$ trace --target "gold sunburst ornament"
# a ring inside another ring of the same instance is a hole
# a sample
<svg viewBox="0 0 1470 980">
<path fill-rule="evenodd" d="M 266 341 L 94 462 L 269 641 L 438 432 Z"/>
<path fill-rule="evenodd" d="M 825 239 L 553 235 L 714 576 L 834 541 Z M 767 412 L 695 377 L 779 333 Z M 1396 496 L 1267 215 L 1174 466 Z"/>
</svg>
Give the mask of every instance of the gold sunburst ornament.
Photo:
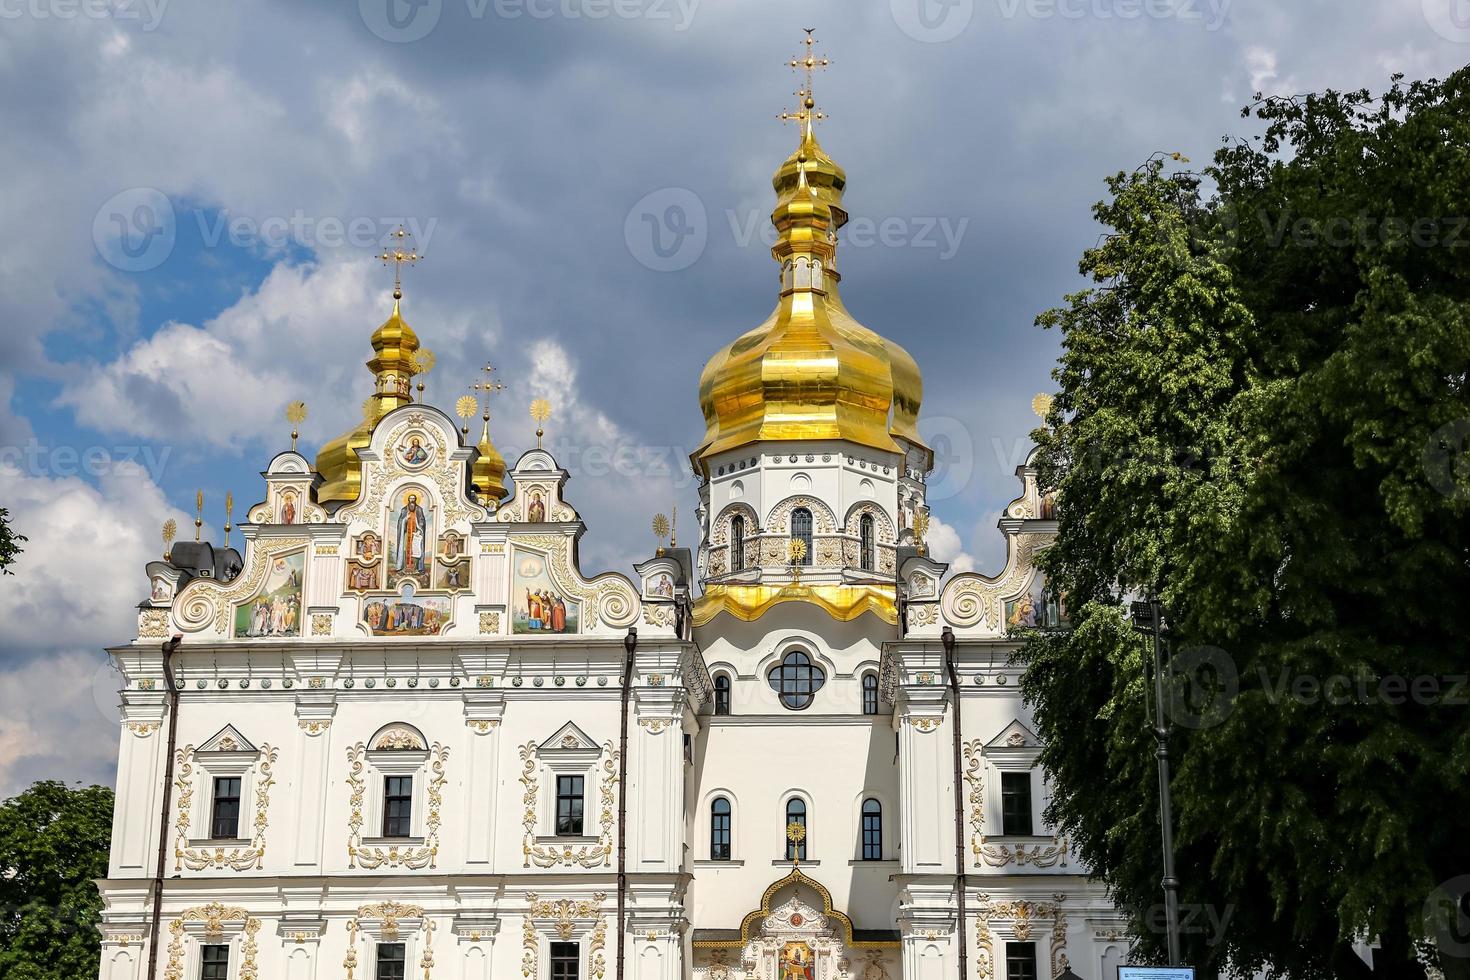
<svg viewBox="0 0 1470 980">
<path fill-rule="evenodd" d="M 670 523 L 668 517 L 662 513 L 657 513 L 652 520 L 651 526 L 652 530 L 659 542 L 659 551 L 663 552 L 663 540 L 668 537 L 670 530 Z"/>
<path fill-rule="evenodd" d="M 425 382 L 424 377 L 433 370 L 436 363 L 436 357 L 432 350 L 421 348 L 412 355 L 412 359 L 418 379 L 417 388 L 419 396 L 418 401 L 424 403 Z"/>
<path fill-rule="evenodd" d="M 164 560 L 171 561 L 171 546 L 177 535 L 178 527 L 176 520 L 169 518 L 164 523 L 162 527 L 162 539 L 165 545 Z"/>
<path fill-rule="evenodd" d="M 920 555 L 927 555 L 926 537 L 930 524 L 930 516 L 927 509 L 921 509 L 915 514 L 913 524 L 915 547 Z"/>
<path fill-rule="evenodd" d="M 786 827 L 786 838 L 790 842 L 793 865 L 799 864 L 801 847 L 806 837 L 806 830 L 803 824 L 796 821 L 790 821 Z"/>
<path fill-rule="evenodd" d="M 544 424 L 551 414 L 551 403 L 545 398 L 536 398 L 530 404 L 530 415 L 537 423 L 536 435 L 537 439 L 537 448 L 541 449 L 541 441 L 544 434 Z"/>
<path fill-rule="evenodd" d="M 470 395 L 463 395 L 456 402 L 456 415 L 464 421 L 461 430 L 463 434 L 468 435 L 469 429 L 469 420 L 479 412 L 479 404 L 477 399 Z"/>
<path fill-rule="evenodd" d="M 305 401 L 295 400 L 288 405 L 286 411 L 286 420 L 292 424 L 291 439 L 292 452 L 296 450 L 300 424 L 307 418 L 307 407 Z"/>
<path fill-rule="evenodd" d="M 800 585 L 801 570 L 807 555 L 808 551 L 805 541 L 799 538 L 791 538 L 787 545 L 787 556 L 793 579 L 793 585 Z"/>
<path fill-rule="evenodd" d="M 1034 413 L 1039 417 L 1045 421 L 1053 405 L 1055 400 L 1053 395 L 1046 393 L 1039 393 L 1032 398 L 1031 407 Z"/>
</svg>

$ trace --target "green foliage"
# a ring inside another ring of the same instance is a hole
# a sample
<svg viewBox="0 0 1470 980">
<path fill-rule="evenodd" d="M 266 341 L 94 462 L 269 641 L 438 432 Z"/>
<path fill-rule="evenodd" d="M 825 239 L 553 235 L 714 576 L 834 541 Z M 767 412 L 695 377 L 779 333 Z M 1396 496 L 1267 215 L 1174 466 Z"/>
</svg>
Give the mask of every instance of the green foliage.
<svg viewBox="0 0 1470 980">
<path fill-rule="evenodd" d="M 7 980 L 70 980 L 98 975 L 100 939 L 97 929 L 102 903 L 94 880 L 106 877 L 114 800 L 113 790 L 98 786 L 72 789 L 60 782 L 44 781 L 0 805 L 0 978 Z"/>
<path fill-rule="evenodd" d="M 11 527 L 8 510 L 0 507 L 0 574 L 13 574 L 11 566 L 22 551 L 19 544 L 28 540 L 25 536 L 16 534 Z"/>
<path fill-rule="evenodd" d="M 1470 715 L 1438 694 L 1397 698 L 1392 677 L 1445 679 L 1465 672 L 1458 596 L 1470 595 L 1470 387 L 1470 204 L 1470 68 L 1442 82 L 1395 84 L 1378 99 L 1361 92 L 1265 100 L 1250 109 L 1266 126 L 1260 143 L 1227 143 L 1203 175 L 1167 172 L 1162 158 L 1109 180 L 1110 198 L 1094 210 L 1110 233 L 1080 264 L 1095 284 L 1037 320 L 1062 332 L 1058 398 L 1038 439 L 1041 479 L 1062 493 L 1058 542 L 1039 560 L 1074 609 L 1074 633 L 1030 639 L 1025 687 L 1047 745 L 1042 759 L 1057 783 L 1050 813 L 1132 916 L 1146 954 L 1161 955 L 1157 789 L 1145 703 L 1142 642 L 1120 619 L 1121 599 L 1156 586 L 1171 609 L 1174 650 L 1215 646 L 1218 671 L 1171 680 L 1217 702 L 1219 718 L 1176 711 L 1174 793 L 1182 903 L 1230 914 L 1220 942 L 1201 931 L 1184 935 L 1189 960 L 1207 969 L 1267 967 L 1302 978 L 1356 972 L 1346 944 L 1362 934 L 1381 937 L 1385 956 L 1412 972 L 1413 945 L 1426 934 L 1425 905 L 1440 883 L 1470 870 L 1470 847 L 1446 815 L 1470 808 Z M 1335 704 L 1316 689 L 1340 677 Z"/>
</svg>

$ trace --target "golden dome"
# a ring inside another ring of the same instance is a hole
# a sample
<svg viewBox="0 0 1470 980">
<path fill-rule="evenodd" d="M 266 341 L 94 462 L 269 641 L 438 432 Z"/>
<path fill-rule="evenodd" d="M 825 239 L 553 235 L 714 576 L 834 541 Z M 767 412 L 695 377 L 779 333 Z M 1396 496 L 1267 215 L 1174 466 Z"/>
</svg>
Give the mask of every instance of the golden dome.
<svg viewBox="0 0 1470 980">
<path fill-rule="evenodd" d="M 372 334 L 371 342 L 375 356 L 366 363 L 375 378 L 375 390 L 364 405 L 364 418 L 354 429 L 323 446 L 317 457 L 316 469 L 323 479 L 316 492 L 317 501 L 324 506 L 340 505 L 357 500 L 361 486 L 361 463 L 357 451 L 369 445 L 377 421 L 392 410 L 412 402 L 411 378 L 417 373 L 413 357 L 420 345 L 417 336 L 400 315 L 401 290 L 395 288 L 393 309 L 390 317 Z"/>
<path fill-rule="evenodd" d="M 484 418 L 484 426 L 481 439 L 477 447 L 478 455 L 472 467 L 472 482 L 483 497 L 491 498 L 498 502 L 510 494 L 504 483 L 506 465 L 503 457 L 494 446 L 489 433 L 489 419 L 488 414 Z"/>
<path fill-rule="evenodd" d="M 908 445 L 926 450 L 915 428 L 922 398 L 922 379 L 916 362 L 901 346 L 863 326 L 845 309 L 838 292 L 839 276 L 835 268 L 836 232 L 848 219 L 841 202 L 847 176 L 817 142 L 812 125 L 815 112 L 808 88 L 803 94 L 805 111 L 790 117 L 801 121 L 801 143 L 772 178 L 778 201 L 771 217 L 779 235 L 771 254 L 781 267 L 781 291 L 777 306 L 765 322 L 716 353 L 706 364 L 700 383 L 700 400 L 708 431 L 693 458 L 697 467 L 716 454 L 761 441 L 841 439 L 882 451 L 903 453 Z"/>
</svg>

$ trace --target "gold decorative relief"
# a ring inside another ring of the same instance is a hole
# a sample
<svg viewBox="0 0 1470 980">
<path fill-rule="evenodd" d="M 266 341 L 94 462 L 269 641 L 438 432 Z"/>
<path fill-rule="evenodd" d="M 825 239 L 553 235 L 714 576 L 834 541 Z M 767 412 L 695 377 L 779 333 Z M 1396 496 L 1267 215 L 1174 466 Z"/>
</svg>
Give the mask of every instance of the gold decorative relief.
<svg viewBox="0 0 1470 980">
<path fill-rule="evenodd" d="M 313 614 L 311 620 L 311 634 L 314 636 L 329 636 L 333 635 L 333 616 L 329 614 Z"/>
<path fill-rule="evenodd" d="M 298 722 L 300 729 L 308 734 L 313 736 L 321 734 L 329 728 L 331 724 L 330 719 L 312 720 L 307 720 L 303 719 Z"/>
<path fill-rule="evenodd" d="M 984 774 L 982 769 L 983 761 L 981 751 L 983 743 L 978 738 L 965 744 L 963 749 L 965 762 L 963 777 L 964 781 L 968 786 L 969 820 L 971 832 L 970 844 L 975 864 L 979 866 L 981 858 L 981 843 L 983 839 L 984 819 L 983 803 L 984 799 Z"/>
<path fill-rule="evenodd" d="M 523 947 L 522 968 L 523 978 L 530 978 L 538 975 L 538 963 L 539 943 L 536 931 L 528 913 L 523 920 L 523 936 L 522 941 Z"/>
<path fill-rule="evenodd" d="M 600 810 L 598 843 L 586 845 L 540 845 L 536 843 L 537 805 L 540 778 L 537 769 L 537 745 L 533 740 L 520 747 L 520 755 L 523 765 L 520 781 L 523 785 L 523 867 L 551 868 L 563 864 L 569 867 L 575 865 L 585 868 L 608 867 L 614 850 L 613 830 L 615 822 L 615 793 L 617 788 L 619 754 L 610 740 L 603 744 L 600 765 L 602 773 L 599 784 Z"/>
<path fill-rule="evenodd" d="M 660 734 L 667 728 L 669 724 L 666 720 L 660 719 L 640 719 L 638 723 L 652 734 Z"/>
<path fill-rule="evenodd" d="M 1046 868 L 1058 865 L 1062 867 L 1068 867 L 1068 840 L 1064 837 L 1054 837 L 1049 845 L 1034 845 L 1029 848 L 1021 843 L 1014 846 L 984 843 L 984 837 L 978 851 L 985 864 L 993 867 L 1004 867 L 1014 862 L 1019 868 L 1028 865 L 1040 868 Z"/>
<path fill-rule="evenodd" d="M 397 941 L 401 934 L 401 919 L 418 919 L 423 936 L 423 950 L 420 956 L 419 965 L 424 980 L 431 980 L 434 961 L 432 942 L 436 927 L 433 921 L 427 917 L 422 906 L 402 904 L 395 901 L 361 906 L 348 924 L 349 943 L 343 965 L 346 972 L 346 980 L 354 980 L 355 970 L 359 964 L 358 949 L 358 938 L 364 922 L 380 922 L 378 930 L 385 941 Z"/>
<path fill-rule="evenodd" d="M 479 631 L 481 635 L 496 635 L 500 633 L 500 616 L 499 612 L 483 612 L 479 614 Z"/>
<path fill-rule="evenodd" d="M 139 637 L 144 638 L 168 638 L 168 611 L 164 609 L 148 609 L 141 611 L 139 619 Z"/>
<path fill-rule="evenodd" d="M 910 725 L 920 732 L 926 733 L 930 733 L 938 729 L 941 723 L 941 719 L 925 717 L 909 717 L 907 719 Z"/>
<path fill-rule="evenodd" d="M 445 765 L 449 752 L 448 748 L 437 742 L 431 747 L 429 766 L 432 777 L 427 785 L 428 811 L 425 821 L 425 837 L 422 845 L 401 847 L 395 844 L 388 847 L 364 846 L 362 842 L 363 812 L 366 788 L 367 748 L 360 742 L 347 749 L 350 767 L 347 781 L 350 786 L 348 836 L 349 867 L 372 870 L 383 867 L 401 867 L 417 870 L 436 868 L 443 798 L 442 793 L 447 780 Z"/>
<path fill-rule="evenodd" d="M 267 744 L 262 744 L 253 779 L 255 810 L 251 843 L 248 847 L 193 848 L 188 845 L 194 786 L 194 747 L 190 744 L 176 753 L 177 774 L 175 784 L 178 794 L 176 820 L 175 871 L 189 870 L 198 871 L 213 868 L 228 868 L 237 872 L 263 869 L 270 800 L 270 790 L 275 784 L 273 769 L 279 750 Z M 234 740 L 225 738 L 219 744 L 223 747 Z"/>
<path fill-rule="evenodd" d="M 982 893 L 979 897 L 976 920 L 977 976 L 980 980 L 991 980 L 994 976 L 994 961 L 993 938 L 990 927 L 990 907 L 988 895 Z"/>
<path fill-rule="evenodd" d="M 221 939 L 225 936 L 224 923 L 240 922 L 243 936 L 240 949 L 241 959 L 237 980 L 258 980 L 257 956 L 258 952 L 257 936 L 262 924 L 242 908 L 224 906 L 215 901 L 207 905 L 186 910 L 171 922 L 165 980 L 184 980 L 184 961 L 187 922 L 204 922 L 204 938 L 211 940 Z"/>
<path fill-rule="evenodd" d="M 481 735 L 487 734 L 495 728 L 499 726 L 499 721 L 491 719 L 467 719 L 467 726 L 472 730 Z"/>
<path fill-rule="evenodd" d="M 136 736 L 142 738 L 148 737 L 160 730 L 162 724 L 155 722 L 129 722 L 127 728 Z"/>
<path fill-rule="evenodd" d="M 539 945 L 534 919 L 551 920 L 551 926 L 560 940 L 565 941 L 573 938 L 578 921 L 593 920 L 588 940 L 588 956 L 589 972 L 593 980 L 603 980 L 606 973 L 605 951 L 607 932 L 607 917 L 601 908 L 607 894 L 598 891 L 588 900 L 559 899 L 554 901 L 541 899 L 534 893 L 527 893 L 528 908 L 523 923 L 523 954 L 522 965 L 523 977 L 537 976 Z"/>
</svg>

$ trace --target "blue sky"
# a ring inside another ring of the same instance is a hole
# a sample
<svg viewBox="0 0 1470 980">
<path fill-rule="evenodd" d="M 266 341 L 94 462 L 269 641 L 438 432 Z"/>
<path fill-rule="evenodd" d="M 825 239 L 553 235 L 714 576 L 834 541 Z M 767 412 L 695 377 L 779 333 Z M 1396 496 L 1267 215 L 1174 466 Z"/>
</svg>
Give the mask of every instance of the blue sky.
<svg viewBox="0 0 1470 980">
<path fill-rule="evenodd" d="M 510 388 L 496 405 L 495 437 L 510 458 L 532 440 L 527 402 L 545 396 L 556 405 L 548 442 L 575 476 L 568 493 L 588 521 L 584 566 L 623 569 L 648 553 L 650 512 L 695 505 L 684 459 L 701 436 L 696 379 L 710 352 L 763 319 L 775 301 L 775 268 L 767 254 L 771 175 L 796 140 L 776 119 L 799 82 L 785 65 L 811 26 L 834 64 L 817 82 L 824 147 L 848 170 L 851 223 L 839 253 L 846 304 L 866 324 L 905 343 L 925 372 L 924 430 L 941 454 L 932 542 L 956 566 L 995 571 L 1002 556 L 994 526 L 1027 448 L 1032 395 L 1047 390 L 1057 342 L 1031 321 L 1077 286 L 1076 259 L 1099 234 L 1088 212 L 1107 176 L 1164 149 L 1206 161 L 1223 136 L 1253 132 L 1238 110 L 1257 92 L 1288 94 L 1327 87 L 1381 89 L 1391 74 L 1443 75 L 1467 61 L 1470 14 L 1461 0 L 791 0 L 362 0 L 189 4 L 164 0 L 21 0 L 0 5 L 0 73 L 6 92 L 0 295 L 6 349 L 0 372 L 0 502 L 31 541 L 14 577 L 0 584 L 0 794 L 42 777 L 110 781 L 116 746 L 115 685 L 101 648 L 128 639 L 165 518 L 190 526 L 194 491 L 203 488 L 215 537 L 228 491 L 239 515 L 263 494 L 258 472 L 289 441 L 284 406 L 299 397 L 311 406 L 301 443 L 309 455 L 355 420 L 368 389 L 368 336 L 388 312 L 391 275 L 372 256 L 400 221 L 413 230 L 426 261 L 405 274 L 404 314 L 438 358 L 429 398 L 447 409 L 489 358 Z"/>
</svg>

